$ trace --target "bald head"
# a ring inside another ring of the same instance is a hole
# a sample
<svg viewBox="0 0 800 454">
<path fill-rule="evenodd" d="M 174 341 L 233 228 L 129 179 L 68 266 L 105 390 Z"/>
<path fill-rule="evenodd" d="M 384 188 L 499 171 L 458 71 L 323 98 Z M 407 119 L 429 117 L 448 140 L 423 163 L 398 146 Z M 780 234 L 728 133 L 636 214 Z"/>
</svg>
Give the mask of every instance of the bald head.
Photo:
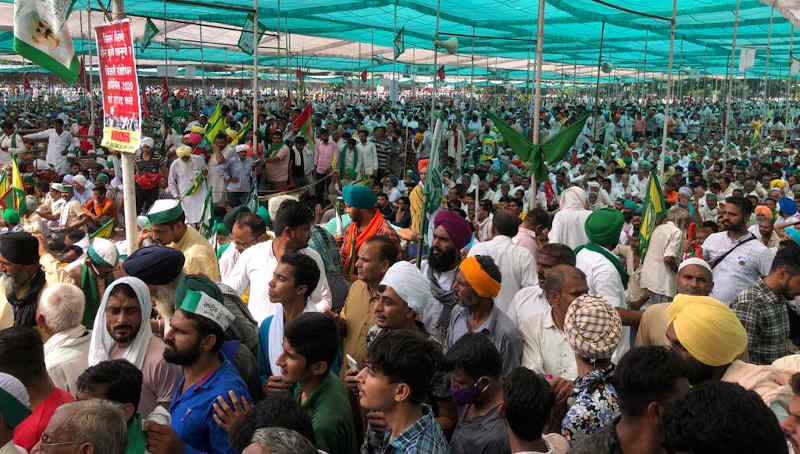
<svg viewBox="0 0 800 454">
<path fill-rule="evenodd" d="M 676 283 L 677 293 L 700 296 L 708 296 L 711 292 L 714 285 L 712 272 L 703 266 L 695 264 L 691 264 L 683 267 L 678 271 L 676 278 Z"/>
</svg>

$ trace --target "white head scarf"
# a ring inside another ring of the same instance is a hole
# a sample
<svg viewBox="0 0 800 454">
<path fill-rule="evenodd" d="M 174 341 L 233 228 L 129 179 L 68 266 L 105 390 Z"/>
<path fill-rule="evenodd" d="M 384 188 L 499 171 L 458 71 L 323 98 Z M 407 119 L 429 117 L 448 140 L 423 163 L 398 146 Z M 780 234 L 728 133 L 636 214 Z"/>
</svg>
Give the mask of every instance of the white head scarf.
<svg viewBox="0 0 800 454">
<path fill-rule="evenodd" d="M 559 209 L 564 210 L 570 209 L 581 210 L 586 210 L 586 203 L 587 199 L 585 191 L 581 188 L 576 186 L 572 186 L 565 190 L 561 195 L 559 202 Z"/>
<path fill-rule="evenodd" d="M 108 299 L 112 290 L 118 285 L 124 283 L 130 286 L 134 291 L 140 304 L 141 314 L 141 322 L 136 336 L 124 353 L 122 358 L 127 360 L 141 369 L 152 333 L 149 322 L 152 306 L 149 289 L 143 281 L 135 277 L 127 276 L 116 280 L 106 288 L 94 322 L 89 350 L 88 363 L 92 366 L 102 361 L 110 359 L 110 351 L 114 347 L 115 342 L 108 331 L 106 324 L 106 315 L 105 311 Z"/>
</svg>

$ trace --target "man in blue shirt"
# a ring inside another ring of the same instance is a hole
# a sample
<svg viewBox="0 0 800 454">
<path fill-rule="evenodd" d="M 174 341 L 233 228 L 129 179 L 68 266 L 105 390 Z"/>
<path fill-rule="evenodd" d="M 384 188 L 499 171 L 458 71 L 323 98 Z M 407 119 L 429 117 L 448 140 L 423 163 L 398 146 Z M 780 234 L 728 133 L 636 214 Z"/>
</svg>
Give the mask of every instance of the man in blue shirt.
<svg viewBox="0 0 800 454">
<path fill-rule="evenodd" d="M 148 451 L 152 454 L 172 454 L 219 453 L 232 454 L 236 452 L 230 447 L 227 432 L 214 421 L 212 404 L 218 397 L 233 392 L 242 400 L 252 400 L 243 381 L 234 367 L 219 351 L 224 341 L 224 332 L 234 319 L 233 314 L 223 306 L 223 295 L 217 286 L 206 277 L 199 275 L 186 275 L 178 283 L 175 298 L 176 310 L 170 322 L 171 327 L 164 340 L 167 346 L 164 353 L 165 361 L 182 366 L 183 373 L 170 403 L 171 426 L 152 424 L 146 426 Z"/>
</svg>

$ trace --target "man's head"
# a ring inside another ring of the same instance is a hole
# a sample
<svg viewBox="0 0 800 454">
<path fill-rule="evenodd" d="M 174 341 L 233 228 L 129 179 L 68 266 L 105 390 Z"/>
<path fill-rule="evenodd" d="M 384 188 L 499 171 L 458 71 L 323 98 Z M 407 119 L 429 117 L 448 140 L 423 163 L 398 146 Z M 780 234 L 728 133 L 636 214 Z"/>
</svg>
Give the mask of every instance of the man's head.
<svg viewBox="0 0 800 454">
<path fill-rule="evenodd" d="M 747 198 L 732 196 L 725 199 L 725 203 L 721 211 L 721 226 L 724 230 L 739 233 L 744 233 L 747 228 L 750 216 L 753 210 L 752 204 Z"/>
<path fill-rule="evenodd" d="M 781 428 L 792 447 L 794 452 L 800 452 L 800 373 L 795 373 L 791 378 L 790 383 L 793 393 L 787 408 L 788 415 L 780 422 Z"/>
<path fill-rule="evenodd" d="M 254 405 L 247 415 L 235 428 L 230 437 L 231 445 L 236 452 L 240 452 L 250 445 L 255 431 L 261 428 L 270 427 L 289 429 L 300 434 L 313 443 L 315 439 L 311 418 L 308 412 L 294 399 L 288 396 L 275 395 Z"/>
<path fill-rule="evenodd" d="M 429 282 L 416 266 L 407 261 L 398 261 L 389 268 L 378 286 L 379 296 L 374 306 L 376 324 L 381 328 L 390 329 L 398 329 L 412 327 L 417 317 L 421 318 L 425 308 L 431 296 Z"/>
<path fill-rule="evenodd" d="M 709 265 L 703 259 L 694 257 L 687 259 L 680 263 L 676 277 L 676 281 L 677 293 L 699 296 L 708 296 L 713 288 L 714 284 L 712 271 Z"/>
<path fill-rule="evenodd" d="M 267 227 L 265 222 L 261 217 L 254 213 L 246 212 L 240 212 L 237 216 L 231 232 L 234 246 L 239 253 L 256 244 L 265 240 Z"/>
<path fill-rule="evenodd" d="M 228 142 L 228 138 L 226 134 L 222 133 L 216 135 L 214 139 L 213 144 L 214 148 L 221 151 L 222 150 L 227 146 Z"/>
<path fill-rule="evenodd" d="M 387 271 L 398 259 L 399 251 L 396 243 L 384 235 L 374 235 L 367 240 L 358 251 L 358 257 L 355 265 L 358 279 L 363 281 L 370 285 L 377 285 L 381 280 Z"/>
<path fill-rule="evenodd" d="M 624 216 L 619 210 L 607 208 L 603 208 L 595 211 L 587 217 L 584 227 L 585 232 L 589 240 L 594 243 L 604 247 L 610 250 L 615 248 L 619 241 L 622 228 L 624 224 Z"/>
<path fill-rule="evenodd" d="M 314 260 L 305 254 L 297 253 L 286 253 L 281 258 L 280 262 L 273 273 L 273 277 L 269 283 L 268 295 L 271 302 L 285 304 L 304 304 L 316 288 L 320 278 L 320 269 Z"/>
<path fill-rule="evenodd" d="M 367 349 L 367 366 L 356 375 L 359 382 L 359 403 L 363 409 L 388 412 L 401 406 L 405 408 L 419 407 L 429 394 L 433 374 L 444 361 L 441 349 L 426 336 L 419 332 L 407 330 L 391 330 L 377 337 Z"/>
<path fill-rule="evenodd" d="M 668 452 L 693 454 L 710 453 L 767 453 L 784 454 L 789 452 L 777 418 L 756 392 L 747 390 L 738 384 L 721 381 L 716 381 L 702 384 L 693 388 L 664 415 L 661 426 L 661 444 Z"/>
<path fill-rule="evenodd" d="M 83 292 L 80 288 L 70 284 L 51 284 L 45 288 L 40 297 L 36 310 L 36 328 L 45 340 L 57 333 L 79 326 L 83 319 L 85 299 Z"/>
<path fill-rule="evenodd" d="M 563 316 L 571 303 L 578 297 L 589 292 L 585 274 L 579 269 L 570 265 L 557 265 L 548 271 L 542 288 L 549 303 L 555 312 Z"/>
<path fill-rule="evenodd" d="M 106 195 L 107 191 L 105 186 L 95 186 L 92 191 L 93 191 L 93 200 L 97 203 L 99 204 L 104 202 L 106 198 Z"/>
<path fill-rule="evenodd" d="M 438 212 L 434 219 L 434 234 L 428 261 L 430 266 L 437 272 L 443 272 L 451 270 L 455 267 L 459 260 L 460 256 L 460 250 L 468 244 L 472 237 L 472 233 L 468 223 L 461 215 L 453 211 L 443 210 Z"/>
<path fill-rule="evenodd" d="M 335 323 L 331 317 L 317 312 L 302 313 L 286 325 L 284 333 L 283 352 L 277 360 L 277 364 L 280 368 L 283 381 L 287 383 L 297 383 L 304 384 L 314 379 L 321 380 L 329 371 L 331 365 L 336 357 L 339 346 L 339 338 Z"/>
<path fill-rule="evenodd" d="M 447 368 L 450 374 L 451 395 L 457 405 L 468 405 L 483 402 L 487 389 L 499 381 L 502 370 L 502 361 L 500 353 L 484 333 L 467 333 L 459 338 L 456 342 L 447 352 L 445 360 Z"/>
<path fill-rule="evenodd" d="M 106 329 L 112 340 L 122 347 L 128 346 L 136 337 L 143 324 L 149 318 L 149 314 L 142 314 L 142 305 L 136 292 L 131 285 L 131 280 L 136 278 L 123 278 L 124 282 L 114 282 L 110 288 L 104 309 L 106 324 Z M 140 291 L 144 293 L 148 291 L 144 286 L 140 286 Z"/>
<path fill-rule="evenodd" d="M 116 404 L 101 399 L 92 399 L 62 404 L 55 410 L 37 446 L 39 451 L 50 450 L 55 446 L 61 452 L 68 453 L 117 454 L 125 452 L 127 441 L 127 421 L 123 412 Z"/>
<path fill-rule="evenodd" d="M 494 215 L 492 223 L 492 229 L 496 234 L 510 237 L 514 237 L 518 232 L 518 228 L 520 221 L 518 215 L 511 211 L 510 210 L 500 209 Z"/>
<path fill-rule="evenodd" d="M 543 376 L 527 368 L 517 367 L 503 381 L 503 400 L 499 412 L 500 416 L 505 420 L 509 432 L 519 439 L 524 441 L 531 442 L 541 439 L 546 424 L 549 419 L 552 408 L 555 402 L 555 395 L 553 389 Z"/>
<path fill-rule="evenodd" d="M 136 412 L 139 404 L 143 378 L 143 374 L 135 365 L 124 359 L 102 361 L 88 368 L 79 376 L 76 383 L 78 392 L 76 396 L 78 400 L 99 399 L 109 400 L 120 405 L 126 416 L 126 421 L 130 420 Z"/>
<path fill-rule="evenodd" d="M 342 191 L 343 198 L 348 207 L 348 213 L 354 223 L 367 222 L 372 219 L 375 211 L 375 207 L 377 203 L 377 198 L 374 192 L 366 186 L 360 185 L 350 185 L 344 187 Z"/>
<path fill-rule="evenodd" d="M 459 304 L 468 308 L 472 308 L 484 301 L 492 302 L 500 290 L 502 277 L 500 271 L 491 256 L 485 255 L 476 255 L 463 260 L 459 266 L 459 271 L 457 274 L 453 290 L 457 294 L 458 298 Z"/>
<path fill-rule="evenodd" d="M 280 206 L 277 211 L 276 215 L 273 219 L 273 226 L 276 237 L 285 242 L 287 251 L 292 252 L 307 247 L 310 236 L 311 223 L 314 221 L 314 215 L 310 208 L 294 200 L 285 200 Z"/>
<path fill-rule="evenodd" d="M 536 260 L 538 282 L 540 287 L 544 289 L 544 283 L 549 270 L 558 265 L 566 265 L 574 267 L 576 262 L 574 253 L 570 247 L 566 245 L 558 243 L 545 243 L 542 247 L 537 249 L 535 256 Z"/>
<path fill-rule="evenodd" d="M 13 295 L 19 290 L 35 275 L 39 268 L 39 249 L 38 240 L 27 232 L 11 232 L 0 236 L 0 287 L 9 295 Z"/>
<path fill-rule="evenodd" d="M 297 432 L 288 429 L 277 427 L 263 427 L 255 430 L 251 442 L 242 452 L 242 454 L 316 454 L 317 451 L 309 440 Z"/>
<path fill-rule="evenodd" d="M 44 379 L 49 380 L 44 360 L 44 346 L 41 336 L 33 328 L 23 327 L 12 327 L 0 331 L 0 372 L 10 374 L 21 381 L 28 387 Z"/>
<path fill-rule="evenodd" d="M 800 247 L 793 242 L 785 248 L 779 248 L 773 260 L 771 271 L 765 280 L 775 293 L 780 295 L 788 299 L 792 299 L 800 294 Z"/>
<path fill-rule="evenodd" d="M 671 348 L 688 363 L 688 378 L 692 384 L 698 384 L 721 375 L 731 362 L 745 350 L 747 343 L 747 334 L 740 321 L 730 308 L 714 298 L 677 294 L 669 308 L 666 336 L 670 342 Z"/>
<path fill-rule="evenodd" d="M 185 217 L 181 202 L 175 199 L 161 199 L 156 201 L 150 209 L 147 214 L 155 240 L 159 243 L 165 245 L 175 242 L 180 241 L 186 231 Z"/>
</svg>

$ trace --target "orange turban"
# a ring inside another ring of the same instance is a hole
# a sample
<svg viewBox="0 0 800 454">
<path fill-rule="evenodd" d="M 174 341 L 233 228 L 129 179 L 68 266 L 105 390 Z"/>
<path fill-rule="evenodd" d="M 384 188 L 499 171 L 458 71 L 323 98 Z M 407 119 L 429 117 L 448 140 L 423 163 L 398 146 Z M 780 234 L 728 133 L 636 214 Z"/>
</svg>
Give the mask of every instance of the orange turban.
<svg viewBox="0 0 800 454">
<path fill-rule="evenodd" d="M 461 262 L 459 269 L 463 274 L 469 284 L 478 295 L 485 298 L 493 298 L 497 296 L 501 288 L 501 284 L 486 273 L 476 258 L 471 256 Z"/>
<path fill-rule="evenodd" d="M 429 161 L 429 159 L 422 159 L 418 161 L 418 172 L 422 173 L 426 171 L 428 167 Z"/>
</svg>

